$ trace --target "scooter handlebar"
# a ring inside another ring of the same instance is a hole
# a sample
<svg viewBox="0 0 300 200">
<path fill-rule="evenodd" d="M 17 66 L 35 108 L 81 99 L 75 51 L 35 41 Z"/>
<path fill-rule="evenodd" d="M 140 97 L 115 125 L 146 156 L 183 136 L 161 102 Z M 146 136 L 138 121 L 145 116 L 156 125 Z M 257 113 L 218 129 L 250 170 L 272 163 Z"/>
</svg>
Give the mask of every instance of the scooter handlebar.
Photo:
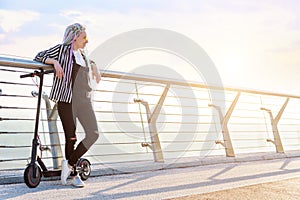
<svg viewBox="0 0 300 200">
<path fill-rule="evenodd" d="M 53 69 L 45 71 L 42 72 L 36 71 L 35 71 L 32 73 L 21 75 L 20 74 L 20 78 L 33 77 L 37 75 L 46 74 L 53 73 L 56 71 Z"/>
</svg>

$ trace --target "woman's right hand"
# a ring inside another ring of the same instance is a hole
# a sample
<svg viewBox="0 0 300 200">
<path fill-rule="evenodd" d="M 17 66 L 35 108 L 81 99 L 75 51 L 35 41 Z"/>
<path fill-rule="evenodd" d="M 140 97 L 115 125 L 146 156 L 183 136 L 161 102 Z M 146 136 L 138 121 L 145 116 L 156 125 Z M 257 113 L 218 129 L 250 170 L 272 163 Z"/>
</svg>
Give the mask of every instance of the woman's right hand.
<svg viewBox="0 0 300 200">
<path fill-rule="evenodd" d="M 55 62 L 53 64 L 54 67 L 56 72 L 56 76 L 61 79 L 62 78 L 64 77 L 64 73 L 62 68 L 60 64 L 59 65 L 58 61 L 55 60 Z"/>
<path fill-rule="evenodd" d="M 60 78 L 60 79 L 64 77 L 64 73 L 62 68 L 58 61 L 54 59 L 48 58 L 47 58 L 45 62 L 47 64 L 52 64 L 54 67 L 56 76 L 58 77 L 56 78 Z"/>
</svg>

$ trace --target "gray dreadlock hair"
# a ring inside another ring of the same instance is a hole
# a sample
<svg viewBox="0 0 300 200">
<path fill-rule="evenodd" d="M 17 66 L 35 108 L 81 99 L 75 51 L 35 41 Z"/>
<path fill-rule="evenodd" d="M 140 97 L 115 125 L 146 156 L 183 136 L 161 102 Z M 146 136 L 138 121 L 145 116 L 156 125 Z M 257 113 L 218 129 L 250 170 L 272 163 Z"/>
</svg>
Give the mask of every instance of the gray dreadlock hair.
<svg viewBox="0 0 300 200">
<path fill-rule="evenodd" d="M 82 25 L 78 23 L 76 23 L 69 25 L 66 29 L 64 34 L 63 43 L 63 44 L 67 45 L 73 43 L 76 37 L 79 36 L 82 31 L 85 31 L 85 27 Z"/>
</svg>

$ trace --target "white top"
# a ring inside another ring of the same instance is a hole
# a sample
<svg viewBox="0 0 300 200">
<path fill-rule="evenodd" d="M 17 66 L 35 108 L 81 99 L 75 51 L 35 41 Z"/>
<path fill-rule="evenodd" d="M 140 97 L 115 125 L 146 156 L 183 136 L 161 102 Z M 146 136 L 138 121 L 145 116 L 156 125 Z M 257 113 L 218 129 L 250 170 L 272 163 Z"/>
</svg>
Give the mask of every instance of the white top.
<svg viewBox="0 0 300 200">
<path fill-rule="evenodd" d="M 86 66 L 86 63 L 79 49 L 77 51 L 73 50 L 74 58 L 75 56 L 76 63 L 84 67 Z"/>
</svg>

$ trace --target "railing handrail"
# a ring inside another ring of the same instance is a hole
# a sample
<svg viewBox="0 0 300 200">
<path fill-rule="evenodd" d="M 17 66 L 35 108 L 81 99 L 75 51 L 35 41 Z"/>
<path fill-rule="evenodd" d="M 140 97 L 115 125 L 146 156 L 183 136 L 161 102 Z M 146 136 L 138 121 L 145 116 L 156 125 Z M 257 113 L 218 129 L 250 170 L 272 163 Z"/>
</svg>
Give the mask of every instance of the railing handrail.
<svg viewBox="0 0 300 200">
<path fill-rule="evenodd" d="M 139 81 L 158 83 L 162 84 L 166 84 L 182 86 L 188 86 L 193 87 L 210 89 L 217 90 L 224 90 L 236 92 L 255 94 L 273 96 L 292 98 L 300 99 L 300 96 L 290 94 L 278 93 L 267 91 L 248 89 L 237 88 L 231 87 L 227 87 L 208 85 L 202 83 L 190 81 L 182 81 L 163 77 L 138 74 L 117 71 L 107 70 L 100 70 L 103 77 L 123 79 Z M 13 58 L 0 56 L 0 66 L 14 67 L 30 69 L 53 69 L 53 66 L 44 64 L 39 62 L 27 59 L 17 58 Z"/>
<path fill-rule="evenodd" d="M 14 67 L 30 69 L 42 69 L 40 68 L 47 69 L 52 69 L 53 67 L 54 66 L 44 64 L 42 63 L 27 59 L 15 58 L 6 57 L 0 56 L 0 65 L 3 66 Z"/>
</svg>

